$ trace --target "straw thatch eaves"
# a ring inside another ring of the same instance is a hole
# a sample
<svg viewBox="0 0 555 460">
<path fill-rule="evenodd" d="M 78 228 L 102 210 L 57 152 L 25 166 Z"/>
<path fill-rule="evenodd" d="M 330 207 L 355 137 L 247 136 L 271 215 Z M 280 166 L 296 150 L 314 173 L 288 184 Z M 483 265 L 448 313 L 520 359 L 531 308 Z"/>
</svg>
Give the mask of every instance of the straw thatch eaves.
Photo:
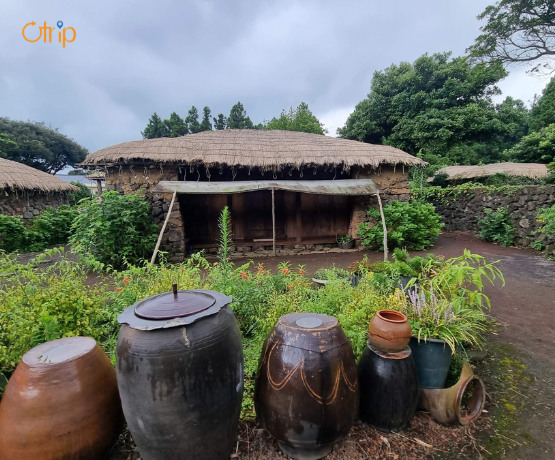
<svg viewBox="0 0 555 460">
<path fill-rule="evenodd" d="M 374 145 L 356 141 L 300 132 L 273 130 L 220 130 L 218 131 L 207 131 L 175 138 L 161 138 L 127 142 L 102 149 L 87 156 L 82 165 L 111 165 L 148 162 L 195 165 L 202 164 L 208 167 L 232 167 L 259 168 L 263 170 L 279 170 L 288 167 L 300 169 L 307 166 L 334 165 L 348 169 L 354 166 L 366 166 L 377 167 L 383 164 L 412 166 L 427 164 L 422 160 L 393 147 L 381 145 Z"/>
<path fill-rule="evenodd" d="M 78 190 L 78 188 L 62 180 L 47 173 L 17 162 L 0 158 L 0 189 L 8 189 L 14 191 L 39 191 L 47 193 L 52 192 L 65 192 Z"/>
<path fill-rule="evenodd" d="M 480 166 L 451 166 L 443 168 L 437 171 L 436 175 L 443 173 L 448 175 L 447 180 L 461 180 L 489 176 L 497 174 L 505 174 L 513 176 L 522 176 L 539 179 L 548 176 L 548 171 L 545 164 L 525 163 L 497 163 Z M 432 181 L 433 177 L 427 180 Z"/>
</svg>

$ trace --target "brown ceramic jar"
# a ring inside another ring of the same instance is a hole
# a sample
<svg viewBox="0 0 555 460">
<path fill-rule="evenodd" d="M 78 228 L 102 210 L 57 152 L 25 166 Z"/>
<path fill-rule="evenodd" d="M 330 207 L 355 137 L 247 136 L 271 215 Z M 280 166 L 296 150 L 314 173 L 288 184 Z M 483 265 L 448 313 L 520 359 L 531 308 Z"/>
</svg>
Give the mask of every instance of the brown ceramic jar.
<svg viewBox="0 0 555 460">
<path fill-rule="evenodd" d="M 261 425 L 276 438 L 281 449 L 288 456 L 299 459 L 319 459 L 331 452 L 333 444 L 348 433 L 356 417 L 359 401 L 359 391 L 356 364 L 352 348 L 336 318 L 327 315 L 308 313 L 296 313 L 282 316 L 266 340 L 260 360 L 255 387 L 255 409 Z"/>
<path fill-rule="evenodd" d="M 372 319 L 369 325 L 369 343 L 374 347 L 381 351 L 391 353 L 399 352 L 404 350 L 410 340 L 412 330 L 407 318 L 404 314 L 393 310 L 380 310 Z"/>
<path fill-rule="evenodd" d="M 115 443 L 123 426 L 123 415 L 117 386 L 115 369 L 108 357 L 92 338 L 82 337 L 69 337 L 41 344 L 25 354 L 8 382 L 0 406 L 0 458 L 14 460 L 46 459 L 51 460 L 96 460 L 103 457 Z"/>
</svg>

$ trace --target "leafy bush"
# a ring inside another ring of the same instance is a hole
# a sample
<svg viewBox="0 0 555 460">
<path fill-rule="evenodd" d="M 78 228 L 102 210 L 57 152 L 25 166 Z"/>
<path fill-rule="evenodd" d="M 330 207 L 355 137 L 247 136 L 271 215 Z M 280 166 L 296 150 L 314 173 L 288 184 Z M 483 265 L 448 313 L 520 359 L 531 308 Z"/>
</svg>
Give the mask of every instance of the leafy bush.
<svg viewBox="0 0 555 460">
<path fill-rule="evenodd" d="M 92 255 L 97 261 L 118 267 L 122 267 L 126 263 L 136 263 L 148 256 L 154 248 L 158 231 L 158 227 L 152 222 L 149 203 L 139 194 L 129 194 L 121 195 L 117 192 L 111 191 L 103 194 L 101 198 L 84 200 L 80 203 L 78 214 L 72 226 L 72 234 L 70 241 L 73 245 L 73 250 L 79 253 Z"/>
<path fill-rule="evenodd" d="M 479 220 L 478 224 L 480 229 L 479 233 L 479 237 L 488 242 L 496 242 L 503 246 L 511 246 L 514 242 L 516 230 L 513 224 L 507 207 L 500 207 L 494 211 L 488 208 L 484 209 L 485 218 Z"/>
<path fill-rule="evenodd" d="M 27 226 L 24 224 L 23 219 L 19 216 L 10 216 L 0 215 L 0 249 L 7 252 L 24 251 L 40 251 L 52 246 L 60 244 L 67 244 L 70 234 L 71 225 L 77 213 L 76 209 L 69 206 L 60 206 L 56 208 L 48 208 L 36 217 L 30 220 Z"/>
<path fill-rule="evenodd" d="M 546 233 L 555 234 L 555 204 L 549 208 L 539 210 L 537 217 L 538 222 L 541 224 L 539 230 L 540 233 Z"/>
<path fill-rule="evenodd" d="M 388 244 L 391 248 L 398 247 L 404 247 L 410 250 L 423 250 L 431 247 L 436 240 L 443 226 L 440 216 L 436 213 L 433 205 L 419 201 L 406 202 L 394 201 L 383 207 L 386 225 L 388 232 Z M 362 238 L 362 244 L 366 247 L 376 249 L 383 249 L 383 230 L 380 221 L 380 214 L 378 209 L 369 209 L 366 214 L 378 224 L 362 223 L 359 228 L 357 235 Z"/>
<path fill-rule="evenodd" d="M 344 280 L 350 276 L 350 272 L 348 270 L 342 269 L 334 266 L 328 269 L 319 269 L 315 272 L 314 277 L 316 279 L 328 281 L 333 280 Z"/>
<path fill-rule="evenodd" d="M 78 204 L 80 200 L 88 198 L 92 198 L 92 194 L 88 187 L 82 183 L 74 181 L 72 181 L 69 183 L 77 187 L 78 187 L 79 191 L 71 191 L 67 193 L 68 201 L 69 205 L 74 205 Z"/>
</svg>

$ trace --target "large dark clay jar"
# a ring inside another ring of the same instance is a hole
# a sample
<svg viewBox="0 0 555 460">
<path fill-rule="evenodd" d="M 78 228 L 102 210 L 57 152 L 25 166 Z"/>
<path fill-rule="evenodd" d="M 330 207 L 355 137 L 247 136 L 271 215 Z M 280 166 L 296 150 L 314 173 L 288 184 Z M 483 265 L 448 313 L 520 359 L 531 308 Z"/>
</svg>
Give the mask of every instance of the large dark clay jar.
<svg viewBox="0 0 555 460">
<path fill-rule="evenodd" d="M 117 377 L 126 421 L 143 460 L 228 460 L 235 446 L 243 391 L 243 352 L 238 324 L 228 305 L 232 299 L 214 291 L 199 290 L 177 291 L 151 297 L 125 310 L 118 319 L 122 324 L 117 345 Z"/>
<path fill-rule="evenodd" d="M 282 316 L 266 340 L 260 360 L 255 389 L 255 403 L 257 415 L 262 426 L 275 437 L 284 453 L 294 458 L 305 459 L 319 459 L 331 452 L 333 444 L 348 433 L 356 417 L 359 400 L 356 364 L 351 345 L 335 318 L 330 316 L 310 313 L 299 313 Z"/>
<path fill-rule="evenodd" d="M 394 432 L 402 430 L 412 418 L 418 404 L 419 390 L 416 370 L 410 348 L 406 347 L 403 351 L 395 353 L 386 353 L 373 348 L 369 343 L 359 361 L 359 380 L 361 396 L 360 411 L 359 415 L 363 422 L 371 424 L 379 430 L 387 432 Z"/>
<path fill-rule="evenodd" d="M 123 427 L 123 415 L 117 387 L 115 370 L 109 358 L 91 337 L 71 337 L 41 344 L 25 354 L 10 379 L 0 405 L 0 459 L 5 460 L 95 460 L 102 458 L 115 443 Z"/>
</svg>

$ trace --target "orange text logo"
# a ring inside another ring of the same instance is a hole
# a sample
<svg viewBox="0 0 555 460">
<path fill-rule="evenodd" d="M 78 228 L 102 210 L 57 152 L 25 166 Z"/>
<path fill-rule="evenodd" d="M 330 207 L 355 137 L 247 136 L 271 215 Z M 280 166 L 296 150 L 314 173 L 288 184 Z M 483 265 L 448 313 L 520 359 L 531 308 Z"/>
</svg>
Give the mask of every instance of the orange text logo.
<svg viewBox="0 0 555 460">
<path fill-rule="evenodd" d="M 54 41 L 56 41 L 56 33 L 54 32 L 57 28 L 47 26 L 47 22 L 45 21 L 43 26 L 35 27 L 37 23 L 33 22 L 28 23 L 23 27 L 22 32 L 23 38 L 28 42 L 33 43 L 38 42 L 42 38 L 45 43 L 52 43 L 53 31 L 54 33 Z M 57 33 L 58 43 L 62 43 L 64 48 L 66 47 L 66 43 L 71 43 L 75 41 L 76 35 L 76 30 L 72 27 L 63 27 L 63 22 L 58 20 L 57 25 L 58 29 Z"/>
</svg>

